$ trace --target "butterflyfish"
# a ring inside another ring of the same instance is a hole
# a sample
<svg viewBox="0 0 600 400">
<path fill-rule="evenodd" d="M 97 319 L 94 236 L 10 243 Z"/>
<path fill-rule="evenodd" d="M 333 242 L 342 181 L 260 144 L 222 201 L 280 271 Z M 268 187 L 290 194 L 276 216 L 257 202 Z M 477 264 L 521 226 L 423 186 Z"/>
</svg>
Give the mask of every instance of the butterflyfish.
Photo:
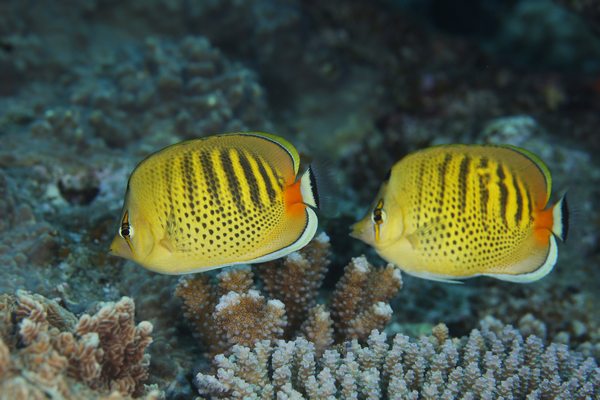
<svg viewBox="0 0 600 400">
<path fill-rule="evenodd" d="M 314 236 L 319 222 L 315 211 L 318 206 L 318 196 L 314 177 L 309 166 L 299 177 L 300 157 L 295 147 L 283 138 L 268 133 L 231 133 L 186 141 L 169 146 L 149 156 L 137 165 L 129 179 L 119 228 L 110 248 L 112 254 L 129 259 L 153 271 L 168 274 L 181 274 L 204 271 L 234 264 L 264 262 L 284 256 L 305 246 Z"/>
<path fill-rule="evenodd" d="M 380 256 L 410 274 L 427 279 L 450 281 L 484 275 L 512 282 L 532 282 L 545 276 L 553 269 L 558 255 L 556 238 L 565 241 L 568 229 L 568 211 L 565 194 L 554 205 L 549 205 L 552 182 L 549 169 L 537 156 L 526 150 L 512 146 L 462 145 L 444 145 L 421 150 L 404 157 L 392 167 L 365 217 L 353 225 L 351 235 L 374 247 Z"/>
</svg>

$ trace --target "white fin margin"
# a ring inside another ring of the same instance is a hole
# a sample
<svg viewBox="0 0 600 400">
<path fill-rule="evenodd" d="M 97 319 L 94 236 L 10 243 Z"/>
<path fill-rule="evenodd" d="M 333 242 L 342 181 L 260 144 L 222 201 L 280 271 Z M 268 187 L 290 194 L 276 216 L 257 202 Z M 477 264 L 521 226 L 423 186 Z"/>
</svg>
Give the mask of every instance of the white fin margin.
<svg viewBox="0 0 600 400">
<path fill-rule="evenodd" d="M 510 282 L 521 283 L 530 283 L 539 280 L 551 272 L 557 261 L 558 257 L 558 248 L 555 236 L 550 234 L 550 240 L 548 254 L 544 263 L 536 270 L 528 273 L 516 275 L 504 274 L 480 274 L 483 276 L 487 276 Z"/>
<path fill-rule="evenodd" d="M 430 280 L 440 282 L 455 284 L 463 284 L 463 282 L 459 280 L 452 276 L 446 275 L 441 275 L 424 272 L 410 271 L 405 270 L 400 267 L 397 267 L 401 270 L 407 274 L 418 278 Z M 466 279 L 463 277 L 459 277 L 459 279 Z"/>
</svg>

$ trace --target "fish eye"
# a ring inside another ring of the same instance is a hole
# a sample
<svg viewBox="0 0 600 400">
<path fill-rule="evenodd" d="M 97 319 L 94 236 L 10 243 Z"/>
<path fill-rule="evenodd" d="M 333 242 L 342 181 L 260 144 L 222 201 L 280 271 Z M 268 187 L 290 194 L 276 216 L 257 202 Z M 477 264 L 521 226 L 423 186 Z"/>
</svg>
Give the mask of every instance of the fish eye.
<svg viewBox="0 0 600 400">
<path fill-rule="evenodd" d="M 126 211 L 123 216 L 122 222 L 120 227 L 119 230 L 119 234 L 122 238 L 127 239 L 132 238 L 134 234 L 133 226 L 130 225 L 129 220 L 129 215 L 128 211 Z"/>
<path fill-rule="evenodd" d="M 123 238 L 130 238 L 134 236 L 134 232 L 133 227 L 128 223 L 123 223 L 120 228 L 119 231 L 119 235 Z"/>
<path fill-rule="evenodd" d="M 372 222 L 378 225 L 382 224 L 385 221 L 386 215 L 385 211 L 383 209 L 383 200 L 380 200 L 377 205 L 374 209 L 371 216 Z"/>
</svg>

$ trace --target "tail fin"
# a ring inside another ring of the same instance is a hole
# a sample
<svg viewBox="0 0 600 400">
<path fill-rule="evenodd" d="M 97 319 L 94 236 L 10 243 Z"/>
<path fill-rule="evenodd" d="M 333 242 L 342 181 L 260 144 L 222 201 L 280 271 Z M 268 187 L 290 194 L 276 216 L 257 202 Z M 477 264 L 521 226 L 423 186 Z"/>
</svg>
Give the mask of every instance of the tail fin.
<svg viewBox="0 0 600 400">
<path fill-rule="evenodd" d="M 300 185 L 302 198 L 304 203 L 309 206 L 315 208 L 319 209 L 319 199 L 315 176 L 310 166 L 309 166 L 302 176 Z"/>
<path fill-rule="evenodd" d="M 552 231 L 554 235 L 558 237 L 562 242 L 566 241 L 568 232 L 569 224 L 569 212 L 565 193 L 561 198 L 554 206 L 552 211 L 553 215 L 553 222 Z"/>
</svg>

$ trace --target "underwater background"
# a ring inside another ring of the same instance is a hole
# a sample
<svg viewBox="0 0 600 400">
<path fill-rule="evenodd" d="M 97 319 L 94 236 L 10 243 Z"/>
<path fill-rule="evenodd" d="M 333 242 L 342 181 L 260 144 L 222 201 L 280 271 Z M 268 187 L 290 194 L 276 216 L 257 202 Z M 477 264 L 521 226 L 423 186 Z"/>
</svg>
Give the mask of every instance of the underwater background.
<svg viewBox="0 0 600 400">
<path fill-rule="evenodd" d="M 593 0 L 427 1 L 201 0 L 86 0 L 40 1 L 0 0 L 0 399 L 241 398 L 600 399 L 600 240 L 600 158 L 600 3 Z M 135 165 L 150 153 L 182 140 L 235 131 L 264 131 L 283 136 L 298 148 L 305 162 L 315 162 L 333 184 L 322 190 L 330 204 L 319 216 L 319 234 L 304 250 L 268 265 L 226 269 L 182 278 L 153 273 L 107 252 L 118 226 L 127 180 Z M 521 146 L 539 155 L 553 174 L 553 202 L 567 190 L 572 216 L 568 242 L 559 245 L 559 261 L 547 278 L 525 285 L 478 277 L 458 285 L 429 281 L 398 273 L 366 245 L 348 236 L 349 226 L 365 214 L 390 166 L 412 151 L 444 143 L 503 143 Z"/>
</svg>

